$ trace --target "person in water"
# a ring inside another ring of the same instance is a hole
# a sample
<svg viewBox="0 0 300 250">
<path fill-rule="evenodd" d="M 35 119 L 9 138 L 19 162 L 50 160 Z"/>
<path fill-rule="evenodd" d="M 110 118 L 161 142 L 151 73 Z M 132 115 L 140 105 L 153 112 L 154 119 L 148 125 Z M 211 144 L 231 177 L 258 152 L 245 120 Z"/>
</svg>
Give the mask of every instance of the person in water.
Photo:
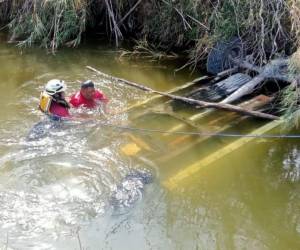
<svg viewBox="0 0 300 250">
<path fill-rule="evenodd" d="M 63 80 L 53 79 L 46 84 L 44 92 L 42 92 L 40 102 L 40 109 L 45 113 L 55 118 L 61 118 L 70 117 L 70 113 L 69 112 L 70 106 L 68 102 L 67 102 L 65 98 L 66 85 Z"/>
<path fill-rule="evenodd" d="M 94 109 L 98 107 L 100 106 L 98 105 L 104 104 L 104 110 L 106 113 L 106 105 L 108 102 L 108 98 L 99 90 L 95 89 L 95 85 L 94 84 L 91 80 L 87 80 L 81 84 L 81 90 L 70 96 L 70 103 L 73 107 L 77 108 L 82 107 L 90 109 Z"/>
</svg>

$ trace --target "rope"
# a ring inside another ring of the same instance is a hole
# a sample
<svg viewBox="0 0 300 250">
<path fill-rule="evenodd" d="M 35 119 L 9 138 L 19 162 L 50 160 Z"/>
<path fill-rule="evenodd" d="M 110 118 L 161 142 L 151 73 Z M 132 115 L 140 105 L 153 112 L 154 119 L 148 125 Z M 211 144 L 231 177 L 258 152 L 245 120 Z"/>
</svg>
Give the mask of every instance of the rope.
<svg viewBox="0 0 300 250">
<path fill-rule="evenodd" d="M 107 123 L 99 122 L 97 125 L 114 128 L 122 130 L 128 130 L 137 132 L 150 133 L 166 134 L 179 135 L 199 136 L 206 137 L 219 137 L 250 138 L 274 139 L 300 139 L 300 134 L 266 134 L 262 135 L 256 134 L 250 134 L 228 133 L 224 133 L 204 132 L 200 132 L 178 131 L 166 131 L 158 129 L 150 129 L 134 127 L 117 125 Z"/>
</svg>

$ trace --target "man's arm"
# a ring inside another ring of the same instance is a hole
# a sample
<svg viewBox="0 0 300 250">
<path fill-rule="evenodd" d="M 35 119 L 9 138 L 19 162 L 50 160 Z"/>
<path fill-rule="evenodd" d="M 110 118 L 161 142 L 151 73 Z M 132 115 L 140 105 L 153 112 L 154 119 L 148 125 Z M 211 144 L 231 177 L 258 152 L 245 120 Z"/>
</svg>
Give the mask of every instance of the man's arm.
<svg viewBox="0 0 300 250">
<path fill-rule="evenodd" d="M 108 114 L 109 113 L 108 106 L 109 99 L 99 90 L 96 90 L 95 96 L 98 102 L 99 100 L 100 102 L 100 104 L 102 109 L 105 114 Z"/>
<path fill-rule="evenodd" d="M 76 98 L 76 94 L 73 94 L 71 97 L 70 95 L 69 102 L 72 106 L 72 107 L 77 108 L 81 105 L 80 104 L 78 101 L 78 98 Z"/>
</svg>

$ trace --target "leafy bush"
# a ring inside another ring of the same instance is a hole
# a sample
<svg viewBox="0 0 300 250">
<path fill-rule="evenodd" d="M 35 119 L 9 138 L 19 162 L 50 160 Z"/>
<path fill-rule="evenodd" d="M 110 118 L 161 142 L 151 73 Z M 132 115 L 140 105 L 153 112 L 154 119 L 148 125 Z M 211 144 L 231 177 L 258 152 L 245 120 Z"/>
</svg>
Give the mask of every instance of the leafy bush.
<svg viewBox="0 0 300 250">
<path fill-rule="evenodd" d="M 11 10 L 11 14 L 12 18 L 8 25 L 11 36 L 11 40 L 18 40 L 20 46 L 31 46 L 34 44 L 38 44 L 54 51 L 59 47 L 65 44 L 72 46 L 77 46 L 80 42 L 81 36 L 86 27 L 87 5 L 86 1 L 63 0 L 55 1 L 54 0 L 50 1 L 42 0 L 40 1 L 28 0 L 22 1 L 13 1 L 13 7 Z"/>
<path fill-rule="evenodd" d="M 300 24 L 300 4 L 298 0 L 262 0 L 258 1 L 246 0 L 158 0 L 41 0 L 13 0 L 0 3 L 1 23 L 7 23 L 11 36 L 11 40 L 18 41 L 20 46 L 30 46 L 36 44 L 54 51 L 62 45 L 77 46 L 81 41 L 82 34 L 89 30 L 104 33 L 118 46 L 123 39 L 146 40 L 153 47 L 165 51 L 190 51 L 190 56 L 194 65 L 200 60 L 206 56 L 209 49 L 216 41 L 229 39 L 233 36 L 240 36 L 254 56 L 257 62 L 262 63 L 266 61 L 280 53 L 292 52 L 298 47 Z"/>
</svg>

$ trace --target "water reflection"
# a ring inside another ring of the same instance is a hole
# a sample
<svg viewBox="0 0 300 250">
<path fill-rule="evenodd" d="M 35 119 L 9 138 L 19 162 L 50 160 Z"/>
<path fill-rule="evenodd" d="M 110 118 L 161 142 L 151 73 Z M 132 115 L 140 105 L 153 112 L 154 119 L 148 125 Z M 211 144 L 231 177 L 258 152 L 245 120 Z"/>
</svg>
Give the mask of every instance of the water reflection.
<svg viewBox="0 0 300 250">
<path fill-rule="evenodd" d="M 285 178 L 292 181 L 292 182 L 296 182 L 300 180 L 300 151 L 298 147 L 294 147 L 288 152 L 283 162 L 283 168 L 285 171 Z"/>
</svg>

